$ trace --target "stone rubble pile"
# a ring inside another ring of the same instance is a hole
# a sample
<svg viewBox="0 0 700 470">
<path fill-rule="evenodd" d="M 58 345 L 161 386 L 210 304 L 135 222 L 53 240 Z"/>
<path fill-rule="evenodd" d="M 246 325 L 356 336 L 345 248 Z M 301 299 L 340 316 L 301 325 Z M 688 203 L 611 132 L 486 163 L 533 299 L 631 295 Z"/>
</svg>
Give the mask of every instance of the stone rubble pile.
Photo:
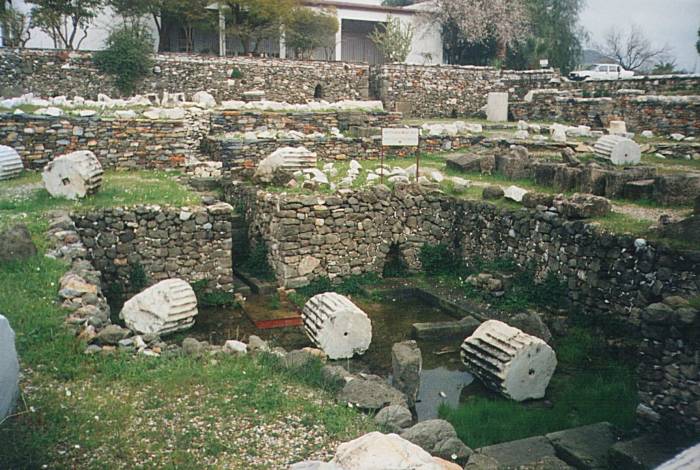
<svg viewBox="0 0 700 470">
<path fill-rule="evenodd" d="M 124 305 L 120 314 L 128 328 L 138 333 L 164 335 L 191 328 L 194 324 L 194 317 L 198 314 L 196 297 L 193 289 L 186 281 L 179 279 L 167 279 L 156 284 L 129 299 Z"/>
<path fill-rule="evenodd" d="M 450 136 L 467 135 L 471 133 L 483 133 L 483 127 L 481 124 L 467 123 L 463 121 L 457 121 L 450 123 L 426 123 L 421 126 L 423 136 Z"/>
<path fill-rule="evenodd" d="M 518 401 L 543 398 L 547 387 L 557 365 L 556 354 L 543 340 L 527 334 L 500 321 L 490 320 L 482 324 L 470 337 L 466 338 L 461 347 L 461 358 L 466 367 L 488 387 L 511 399 Z"/>
<path fill-rule="evenodd" d="M 313 297 L 306 303 L 302 311 L 302 319 L 304 323 L 304 328 L 309 339 L 333 360 L 351 358 L 355 355 L 364 354 L 371 344 L 372 336 L 372 325 L 368 316 L 345 296 L 332 292 L 327 292 Z"/>
<path fill-rule="evenodd" d="M 0 145 L 0 180 L 12 179 L 18 176 L 24 168 L 24 166 L 20 156 L 16 150 L 8 146 Z"/>
<path fill-rule="evenodd" d="M 292 173 L 309 169 L 315 169 L 317 164 L 317 154 L 308 150 L 303 147 L 281 147 L 272 153 L 258 164 L 254 177 L 258 180 L 265 183 L 271 182 L 276 172 L 281 170 L 285 172 Z"/>
<path fill-rule="evenodd" d="M 101 186 L 102 182 L 103 169 L 95 154 L 90 151 L 77 151 L 56 158 L 47 164 L 42 174 L 42 179 L 46 189 L 52 197 L 60 197 L 72 200 L 79 199 L 97 193 Z"/>
<path fill-rule="evenodd" d="M 352 111 L 382 111 L 384 108 L 382 101 L 361 101 L 345 100 L 331 103 L 326 101 L 315 101 L 304 104 L 292 104 L 285 102 L 262 100 L 246 102 L 246 101 L 229 100 L 221 103 L 221 108 L 227 110 L 250 110 L 273 111 L 284 111 L 307 112 L 331 110 Z"/>
</svg>

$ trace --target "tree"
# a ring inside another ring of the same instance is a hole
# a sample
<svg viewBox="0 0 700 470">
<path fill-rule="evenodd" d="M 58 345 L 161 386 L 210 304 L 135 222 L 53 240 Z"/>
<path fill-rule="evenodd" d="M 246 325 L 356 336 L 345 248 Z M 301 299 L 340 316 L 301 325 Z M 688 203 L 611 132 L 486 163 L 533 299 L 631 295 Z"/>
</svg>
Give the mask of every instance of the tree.
<svg viewBox="0 0 700 470">
<path fill-rule="evenodd" d="M 124 24 L 119 28 L 112 31 L 106 41 L 104 50 L 95 53 L 94 60 L 99 69 L 114 76 L 116 84 L 120 91 L 126 95 L 132 94 L 138 82 L 147 75 L 153 64 L 153 39 L 148 28 L 138 24 Z"/>
<path fill-rule="evenodd" d="M 4 34 L 3 41 L 6 46 L 11 47 L 24 48 L 31 37 L 30 26 L 30 17 L 11 7 L 5 8 L 3 3 L 0 12 L 0 21 Z"/>
<path fill-rule="evenodd" d="M 296 0 L 227 0 L 225 4 L 229 7 L 226 14 L 227 26 L 227 31 L 240 40 L 245 54 L 257 52 L 265 39 L 279 39 L 282 26 L 287 23 L 297 4 Z"/>
<path fill-rule="evenodd" d="M 602 53 L 613 58 L 623 67 L 628 70 L 636 71 L 650 68 L 651 64 L 656 61 L 667 59 L 669 54 L 669 47 L 666 45 L 659 47 L 654 46 L 644 34 L 642 30 L 636 25 L 631 25 L 628 30 L 613 29 L 609 30 L 605 37 L 603 45 L 599 47 Z"/>
<path fill-rule="evenodd" d="M 579 25 L 579 16 L 582 9 L 585 4 L 585 0 L 528 0 L 527 4 L 532 27 L 532 35 L 519 45 L 519 50 L 524 56 L 525 65 L 529 67 L 537 67 L 539 59 L 547 59 L 552 67 L 559 68 L 562 73 L 567 74 L 577 66 L 582 53 L 582 43 L 588 36 Z"/>
<path fill-rule="evenodd" d="M 696 49 L 699 55 L 700 53 L 700 27 L 698 30 L 698 39 L 696 43 Z"/>
<path fill-rule="evenodd" d="M 339 23 L 337 16 L 321 11 L 317 11 L 305 7 L 295 8 L 285 28 L 286 38 L 286 45 L 292 49 L 297 57 L 304 58 L 310 58 L 315 49 L 323 47 L 329 47 L 335 43 L 335 35 L 339 29 Z"/>
<path fill-rule="evenodd" d="M 159 50 L 164 50 L 164 45 L 165 37 L 163 29 L 162 17 L 164 12 L 167 8 L 169 0 L 107 0 L 107 4 L 119 15 L 123 18 L 124 21 L 133 25 L 140 22 L 140 20 L 149 15 L 152 18 L 158 34 Z"/>
<path fill-rule="evenodd" d="M 79 49 L 83 41 L 87 36 L 87 32 L 93 20 L 97 15 L 104 0 L 28 0 L 27 3 L 35 5 L 31 11 L 31 26 L 39 28 L 51 37 L 55 46 L 70 50 Z M 82 35 L 78 40 L 78 34 Z"/>
<path fill-rule="evenodd" d="M 211 12 L 205 8 L 211 3 L 210 0 L 165 0 L 162 5 L 162 15 L 167 16 L 179 24 L 184 33 L 186 44 L 186 51 L 189 52 L 193 50 L 194 43 L 193 38 L 195 28 L 202 28 L 211 27 L 213 18 Z"/>
<path fill-rule="evenodd" d="M 410 52 L 414 33 L 413 25 L 409 24 L 403 26 L 399 18 L 388 16 L 386 24 L 381 24 L 368 36 L 382 53 L 388 62 L 404 62 Z"/>
<path fill-rule="evenodd" d="M 676 70 L 676 63 L 674 59 L 669 61 L 662 61 L 654 65 L 651 71 L 651 74 L 656 75 L 668 75 L 672 74 L 683 73 L 684 72 Z"/>
<path fill-rule="evenodd" d="M 487 44 L 492 40 L 496 47 L 495 56 L 501 62 L 506 59 L 509 47 L 513 47 L 520 41 L 525 39 L 530 31 L 530 20 L 529 13 L 525 0 L 434 0 L 435 8 L 427 15 L 443 26 L 443 38 L 446 29 L 448 34 L 446 38 L 464 44 Z"/>
</svg>

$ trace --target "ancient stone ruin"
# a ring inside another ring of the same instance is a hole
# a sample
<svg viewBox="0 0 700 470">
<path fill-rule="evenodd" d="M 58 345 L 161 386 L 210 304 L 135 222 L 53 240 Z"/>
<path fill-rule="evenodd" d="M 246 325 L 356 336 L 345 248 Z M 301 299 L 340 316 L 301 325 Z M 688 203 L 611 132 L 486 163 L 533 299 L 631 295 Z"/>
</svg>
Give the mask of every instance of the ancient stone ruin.
<svg viewBox="0 0 700 470">
<path fill-rule="evenodd" d="M 333 292 L 327 292 L 313 297 L 304 306 L 302 316 L 306 333 L 313 343 L 323 350 L 330 359 L 341 359 L 350 358 L 357 354 L 363 354 L 369 348 L 372 338 L 372 325 L 367 315 L 346 297 Z"/>
<path fill-rule="evenodd" d="M 8 146 L 0 145 L 0 180 L 10 179 L 19 175 L 24 168 L 21 158 L 17 151 Z"/>
<path fill-rule="evenodd" d="M 600 138 L 596 143 L 594 148 L 596 155 L 610 161 L 616 165 L 632 165 L 639 164 L 641 160 L 641 151 L 640 146 L 631 139 L 618 135 L 608 135 Z"/>
<path fill-rule="evenodd" d="M 19 372 L 19 364 L 16 350 L 15 349 L 15 334 L 10 325 L 6 317 L 0 314 L 0 422 L 12 412 L 16 398 L 19 392 L 18 386 Z"/>
<path fill-rule="evenodd" d="M 466 367 L 487 386 L 507 397 L 517 401 L 542 398 L 556 368 L 557 362 L 555 353 L 545 342 L 497 320 L 489 320 L 481 325 L 470 337 L 466 338 L 461 347 L 461 358 Z"/>
<path fill-rule="evenodd" d="M 163 335 L 190 328 L 194 323 L 194 317 L 198 314 L 196 297 L 193 289 L 187 282 L 180 279 L 168 279 L 148 288 L 130 299 L 125 303 L 120 315 L 128 327 L 134 331 L 143 334 L 153 333 Z"/>
<path fill-rule="evenodd" d="M 64 198 L 72 200 L 79 199 L 96 193 L 101 188 L 103 171 L 99 161 L 91 151 L 77 151 L 57 158 L 50 162 L 44 169 L 42 176 L 45 187 L 51 196 Z"/>
</svg>

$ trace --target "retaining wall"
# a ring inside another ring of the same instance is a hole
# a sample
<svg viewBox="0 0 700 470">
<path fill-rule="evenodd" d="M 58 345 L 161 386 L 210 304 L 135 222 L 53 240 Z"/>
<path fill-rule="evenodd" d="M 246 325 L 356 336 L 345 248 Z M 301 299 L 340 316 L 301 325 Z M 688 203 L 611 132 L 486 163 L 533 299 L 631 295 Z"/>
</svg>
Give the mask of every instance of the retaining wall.
<svg viewBox="0 0 700 470">
<path fill-rule="evenodd" d="M 150 285 L 168 278 L 178 277 L 190 282 L 207 280 L 211 289 L 233 291 L 232 258 L 232 229 L 240 220 L 234 214 L 231 206 L 222 202 L 211 206 L 188 208 L 164 207 L 152 205 L 127 208 L 105 208 L 86 213 L 73 213 L 72 217 L 92 263 L 101 272 L 106 285 L 119 283 L 127 293 L 131 291 L 130 277 L 135 266 L 140 265 L 144 269 Z"/>
</svg>

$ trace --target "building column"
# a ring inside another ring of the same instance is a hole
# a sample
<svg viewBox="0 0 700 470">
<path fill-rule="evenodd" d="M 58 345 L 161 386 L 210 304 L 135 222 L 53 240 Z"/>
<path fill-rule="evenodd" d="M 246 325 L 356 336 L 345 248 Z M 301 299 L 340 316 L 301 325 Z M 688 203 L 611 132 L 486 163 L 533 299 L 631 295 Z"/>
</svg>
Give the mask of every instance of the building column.
<svg viewBox="0 0 700 470">
<path fill-rule="evenodd" d="M 282 59 L 286 59 L 287 56 L 286 51 L 286 34 L 284 30 L 281 31 L 279 42 L 279 58 Z"/>
<path fill-rule="evenodd" d="M 223 7 L 221 3 L 219 3 L 218 14 L 219 12 L 219 54 L 221 57 L 225 57 L 227 52 L 226 49 L 226 21 Z"/>
<path fill-rule="evenodd" d="M 335 60 L 337 61 L 341 61 L 342 59 L 342 19 L 339 19 L 339 26 L 337 34 L 336 32 L 335 42 L 336 40 L 335 49 Z"/>
</svg>

